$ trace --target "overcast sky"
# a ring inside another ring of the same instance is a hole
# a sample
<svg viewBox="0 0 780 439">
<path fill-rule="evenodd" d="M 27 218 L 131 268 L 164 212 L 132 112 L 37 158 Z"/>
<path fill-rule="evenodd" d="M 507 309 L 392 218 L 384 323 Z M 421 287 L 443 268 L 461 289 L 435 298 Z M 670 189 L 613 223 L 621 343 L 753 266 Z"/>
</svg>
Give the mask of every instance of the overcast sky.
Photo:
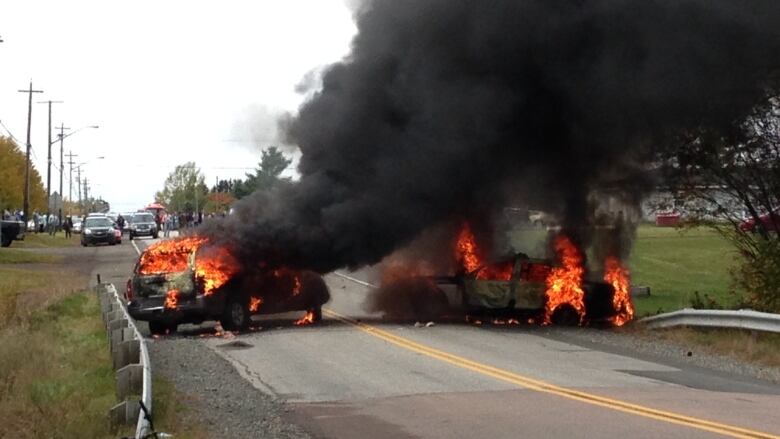
<svg viewBox="0 0 780 439">
<path fill-rule="evenodd" d="M 65 154 L 72 150 L 90 182 L 92 193 L 109 201 L 115 211 L 135 210 L 152 201 L 168 173 L 178 164 L 192 160 L 202 169 L 210 186 L 216 178 L 241 177 L 259 162 L 260 148 L 275 143 L 275 116 L 296 109 L 304 97 L 294 91 L 305 75 L 346 56 L 355 28 L 346 0 L 142 1 L 133 2 L 2 0 L 0 8 L 0 98 L 0 121 L 23 145 L 26 136 L 27 94 L 17 92 L 33 81 L 33 87 L 46 93 L 33 95 L 32 143 L 34 152 L 33 162 L 46 182 L 47 105 L 35 102 L 52 99 L 65 102 L 53 105 L 52 125 L 74 128 L 98 124 L 100 129 L 85 129 L 65 139 Z M 59 189 L 59 146 L 53 147 L 52 192 Z M 63 191 L 68 196 L 67 163 Z M 0 134 L 9 134 L 0 125 Z M 73 199 L 78 198 L 74 183 Z"/>
</svg>

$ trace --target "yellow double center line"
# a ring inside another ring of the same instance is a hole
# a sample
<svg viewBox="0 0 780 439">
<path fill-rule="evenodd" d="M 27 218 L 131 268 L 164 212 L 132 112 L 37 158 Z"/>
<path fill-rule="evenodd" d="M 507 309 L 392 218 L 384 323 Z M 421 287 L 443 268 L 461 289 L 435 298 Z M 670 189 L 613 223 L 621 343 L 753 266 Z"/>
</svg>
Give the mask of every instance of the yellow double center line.
<svg viewBox="0 0 780 439">
<path fill-rule="evenodd" d="M 370 325 L 355 320 L 329 309 L 323 309 L 323 313 L 339 321 L 353 326 L 366 333 L 400 347 L 452 365 L 519 386 L 540 392 L 557 395 L 566 398 L 622 412 L 666 422 L 690 427 L 732 437 L 743 438 L 780 439 L 780 436 L 677 414 L 630 403 L 558 386 L 474 361 L 427 346 Z"/>
</svg>

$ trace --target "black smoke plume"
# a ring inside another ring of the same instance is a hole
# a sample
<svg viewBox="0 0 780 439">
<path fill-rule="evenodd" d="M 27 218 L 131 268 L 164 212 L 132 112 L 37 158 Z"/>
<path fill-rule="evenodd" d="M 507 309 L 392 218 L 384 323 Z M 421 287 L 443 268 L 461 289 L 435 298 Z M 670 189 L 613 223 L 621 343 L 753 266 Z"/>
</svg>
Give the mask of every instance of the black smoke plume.
<svg viewBox="0 0 780 439">
<path fill-rule="evenodd" d="M 780 49 L 780 3 L 776 0 L 652 0 L 637 2 L 610 0 L 551 1 L 547 0 L 378 0 L 365 3 L 356 15 L 358 30 L 349 56 L 325 70 L 321 87 L 286 127 L 288 140 L 301 148 L 300 181 L 267 193 L 257 193 L 237 203 L 234 216 L 206 228 L 216 239 L 224 238 L 245 261 L 324 271 L 373 263 L 414 239 L 425 228 L 448 221 L 485 218 L 517 197 L 560 217 L 565 227 L 576 228 L 589 222 L 594 210 L 587 198 L 594 189 L 611 184 L 623 192 L 626 200 L 638 200 L 645 187 L 638 178 L 655 146 L 670 143 L 678 132 L 694 128 L 719 131 L 741 118 L 766 94 L 765 79 L 776 71 Z"/>
</svg>

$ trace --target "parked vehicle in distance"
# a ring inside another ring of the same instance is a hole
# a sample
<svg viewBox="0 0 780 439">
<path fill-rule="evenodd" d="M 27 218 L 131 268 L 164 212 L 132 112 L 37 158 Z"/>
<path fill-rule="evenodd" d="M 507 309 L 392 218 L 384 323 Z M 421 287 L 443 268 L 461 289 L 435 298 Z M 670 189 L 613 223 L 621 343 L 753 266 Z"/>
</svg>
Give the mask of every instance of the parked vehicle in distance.
<svg viewBox="0 0 780 439">
<path fill-rule="evenodd" d="M 157 225 L 153 214 L 146 212 L 138 212 L 133 215 L 129 228 L 129 239 L 132 240 L 138 236 L 150 236 L 155 239 L 158 238 L 158 234 Z"/>
<path fill-rule="evenodd" d="M 128 233 L 129 235 L 130 226 L 132 222 L 133 217 L 135 214 L 135 212 L 127 212 L 125 213 L 121 213 L 121 215 L 124 219 L 125 220 L 125 224 L 123 229 L 123 233 Z"/>
<path fill-rule="evenodd" d="M 21 221 L 11 220 L 2 220 L 0 223 L 0 245 L 3 247 L 9 247 L 14 240 L 23 240 L 25 235 L 25 223 Z"/>
<path fill-rule="evenodd" d="M 78 234 L 82 233 L 83 219 L 80 217 L 73 217 L 72 219 L 73 225 L 73 227 L 72 232 Z"/>
<path fill-rule="evenodd" d="M 81 237 L 81 245 L 85 247 L 91 244 L 104 243 L 111 245 L 116 245 L 115 230 L 110 219 L 104 216 L 94 216 L 92 217 L 88 217 L 84 222 Z"/>
<path fill-rule="evenodd" d="M 756 222 L 755 218 L 749 217 L 742 221 L 739 226 L 741 230 L 749 232 L 758 232 L 759 227 L 766 231 L 774 231 L 780 229 L 780 206 L 771 212 L 759 216 L 759 222 Z"/>
</svg>

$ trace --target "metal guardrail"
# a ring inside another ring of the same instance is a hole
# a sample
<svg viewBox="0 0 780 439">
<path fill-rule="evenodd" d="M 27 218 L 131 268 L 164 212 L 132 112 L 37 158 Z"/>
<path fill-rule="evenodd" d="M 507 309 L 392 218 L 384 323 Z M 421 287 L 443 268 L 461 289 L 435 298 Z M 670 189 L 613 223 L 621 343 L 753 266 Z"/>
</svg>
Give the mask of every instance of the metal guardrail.
<svg viewBox="0 0 780 439">
<path fill-rule="evenodd" d="M 679 326 L 688 326 L 739 329 L 767 332 L 780 333 L 780 314 L 767 313 L 750 310 L 708 310 L 685 309 L 649 317 L 638 321 L 650 328 L 663 328 Z"/>
<path fill-rule="evenodd" d="M 110 414 L 113 423 L 126 423 L 137 418 L 135 438 L 140 439 L 145 437 L 152 432 L 152 424 L 137 399 L 127 399 L 131 395 L 137 395 L 140 389 L 140 400 L 150 417 L 152 413 L 152 378 L 151 363 L 145 339 L 138 330 L 133 320 L 128 314 L 125 306 L 114 285 L 109 283 L 99 283 L 96 288 L 104 320 L 109 336 L 112 358 L 117 375 L 117 395 L 122 401 L 111 409 Z"/>
</svg>

